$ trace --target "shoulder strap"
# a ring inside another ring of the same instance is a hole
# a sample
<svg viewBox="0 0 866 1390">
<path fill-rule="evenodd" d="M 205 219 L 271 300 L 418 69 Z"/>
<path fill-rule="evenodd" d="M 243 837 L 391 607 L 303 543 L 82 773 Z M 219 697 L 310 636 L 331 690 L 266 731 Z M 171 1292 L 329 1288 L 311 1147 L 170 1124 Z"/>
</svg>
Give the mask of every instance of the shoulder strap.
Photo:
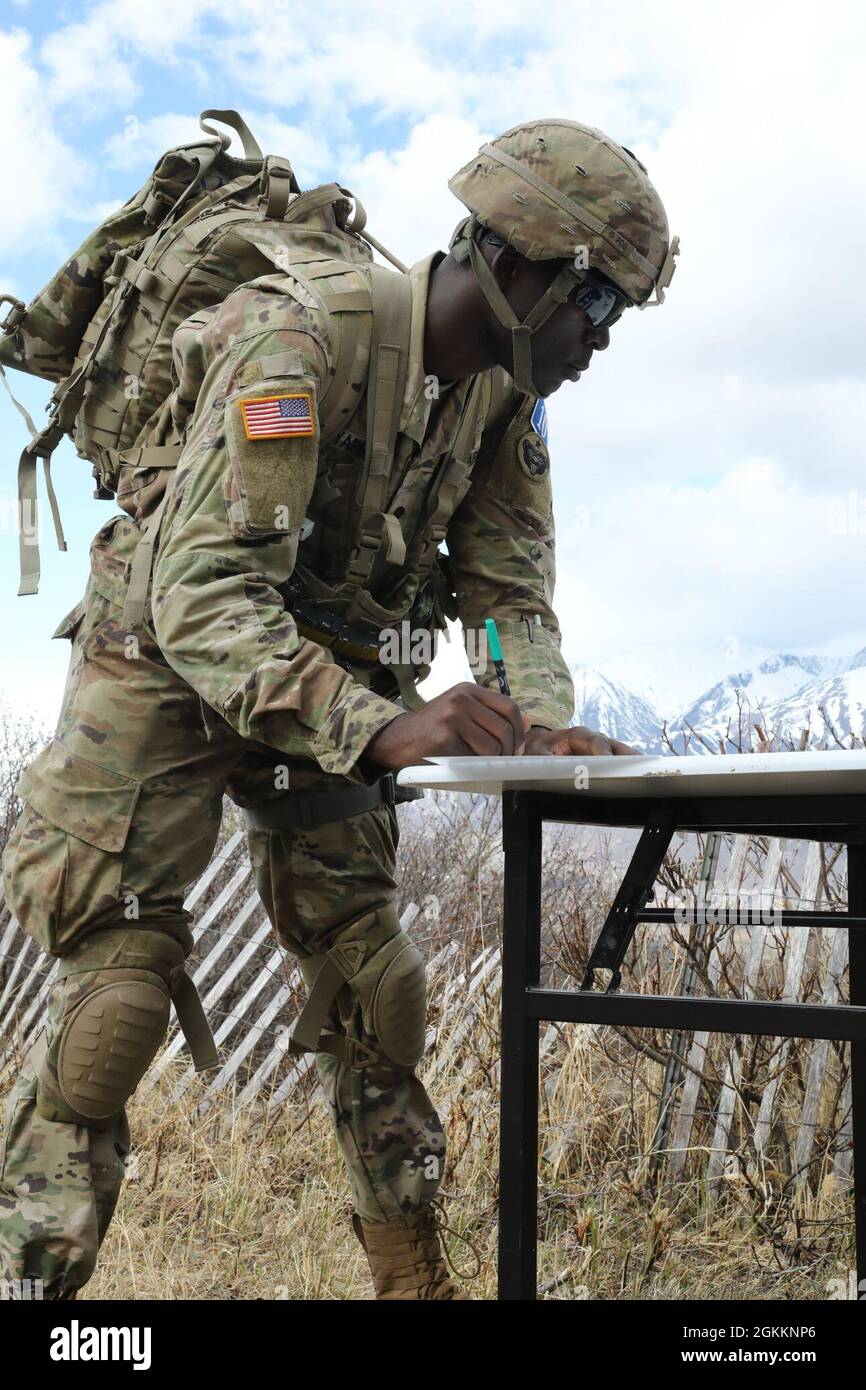
<svg viewBox="0 0 866 1390">
<path fill-rule="evenodd" d="M 365 460 L 356 495 L 360 512 L 354 550 L 349 562 L 347 577 L 352 588 L 361 590 L 367 582 L 384 536 L 387 540 L 387 559 L 397 565 L 405 561 L 405 543 L 396 517 L 386 517 L 383 513 L 389 483 L 407 371 L 411 322 L 411 286 L 409 276 L 371 264 L 373 320 L 367 398 L 367 432 Z"/>
</svg>

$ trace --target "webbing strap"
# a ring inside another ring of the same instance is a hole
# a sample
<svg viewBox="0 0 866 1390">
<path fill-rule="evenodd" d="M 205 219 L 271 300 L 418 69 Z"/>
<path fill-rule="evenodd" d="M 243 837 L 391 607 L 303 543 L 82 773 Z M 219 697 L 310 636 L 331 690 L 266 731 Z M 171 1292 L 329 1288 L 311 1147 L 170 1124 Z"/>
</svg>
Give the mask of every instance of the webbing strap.
<svg viewBox="0 0 866 1390">
<path fill-rule="evenodd" d="M 380 806 L 393 804 L 399 797 L 394 775 L 389 773 L 372 785 L 350 785 L 337 791 L 316 793 L 312 792 L 292 793 L 274 800 L 243 809 L 244 817 L 251 828 L 268 831 L 289 828 L 311 829 L 368 812 Z M 400 789 L 399 800 L 414 799 L 409 789 Z"/>
<path fill-rule="evenodd" d="M 140 626 L 143 620 L 152 570 L 154 549 L 162 519 L 177 476 L 176 468 L 166 469 L 166 489 L 158 505 L 144 523 L 141 536 L 136 547 L 130 567 L 130 577 L 122 615 L 123 626 L 130 631 Z"/>
<path fill-rule="evenodd" d="M 125 253 L 118 253 L 109 272 L 105 277 L 105 283 L 110 285 L 121 279 L 135 287 L 144 298 L 149 298 L 160 303 L 166 303 L 172 298 L 173 286 L 161 275 Z"/>
<path fill-rule="evenodd" d="M 105 451 L 114 466 L 129 466 L 140 468 L 169 469 L 177 467 L 182 451 L 183 445 L 146 445 L 119 450 L 113 449 Z"/>
<path fill-rule="evenodd" d="M 308 190 L 295 199 L 291 204 L 283 218 L 284 222 L 291 223 L 326 205 L 345 199 L 346 195 L 339 185 L 332 183 Z"/>
<path fill-rule="evenodd" d="M 357 493 L 360 514 L 354 550 L 348 565 L 348 577 L 354 587 L 361 589 L 369 576 L 379 549 L 385 524 L 383 515 L 402 403 L 408 359 L 411 324 L 411 285 L 408 276 L 371 265 L 373 318 L 367 400 L 367 439 L 365 459 Z"/>
<path fill-rule="evenodd" d="M 326 1019 L 337 994 L 346 982 L 345 975 L 333 960 L 326 958 L 319 970 L 302 1011 L 297 1020 L 288 1041 L 288 1050 L 295 1055 L 324 1052 L 335 1057 L 346 1066 L 352 1068 L 367 1066 L 378 1060 L 378 1054 L 354 1039 L 325 1030 Z"/>
<path fill-rule="evenodd" d="M 38 431 L 28 411 L 16 398 L 9 385 L 4 370 L 0 365 L 0 378 L 14 405 L 24 419 L 32 439 L 20 454 L 17 478 L 20 580 L 18 594 L 24 596 L 37 594 L 40 575 L 40 562 L 38 536 L 37 459 L 43 458 L 43 471 L 58 547 L 62 552 L 67 550 L 58 504 L 51 477 L 50 462 L 52 452 L 62 437 L 63 431 L 57 422 L 51 422 L 42 431 Z"/>
<path fill-rule="evenodd" d="M 362 288 L 349 291 L 321 292 L 322 299 L 330 312 L 362 311 L 371 309 L 370 294 Z"/>
<path fill-rule="evenodd" d="M 432 483 L 428 495 L 425 524 L 413 549 L 418 571 L 423 574 L 431 567 L 440 543 L 444 539 L 447 521 L 454 512 L 457 494 L 468 474 L 479 428 L 489 413 L 494 389 L 490 371 L 476 375 L 467 393 L 450 456 Z"/>
<path fill-rule="evenodd" d="M 524 320 L 520 320 L 498 284 L 470 229 L 467 241 L 470 262 L 481 290 L 498 320 L 505 327 L 512 330 L 513 378 L 519 391 L 528 392 L 533 390 L 531 351 L 531 337 L 550 317 L 581 279 L 580 274 L 569 265 L 562 268 Z"/>
<path fill-rule="evenodd" d="M 50 473 L 50 451 L 46 454 L 38 454 L 29 446 L 23 450 L 19 460 L 18 479 L 20 583 L 18 594 L 24 596 L 37 593 L 40 575 L 40 561 L 38 531 L 38 510 L 36 460 L 38 456 L 43 458 L 43 472 L 58 548 L 62 553 L 67 550 L 58 504 Z"/>
<path fill-rule="evenodd" d="M 392 514 L 385 514 L 383 518 L 383 537 L 385 544 L 385 551 L 387 562 L 400 566 L 405 563 L 406 555 L 406 544 L 398 518 Z"/>
<path fill-rule="evenodd" d="M 7 393 L 16 409 L 23 418 L 26 424 L 32 439 L 35 439 L 39 433 L 30 414 L 24 406 L 16 398 L 10 386 L 3 367 L 0 363 L 0 378 Z"/>
<path fill-rule="evenodd" d="M 350 925 L 339 933 L 330 949 L 319 957 L 321 961 L 307 999 L 290 1037 L 289 1050 L 294 1053 L 325 1052 L 336 1057 L 345 1065 L 352 1068 L 367 1066 L 378 1060 L 378 1054 L 355 1039 L 325 1031 L 328 1013 L 341 988 L 350 981 L 368 959 L 396 934 L 394 924 L 386 915 L 374 911 Z"/>
<path fill-rule="evenodd" d="M 401 698 L 408 711 L 424 708 L 427 703 L 417 690 L 416 683 L 417 671 L 410 665 L 392 662 L 388 667 L 389 673 L 393 675 L 397 683 Z"/>
<path fill-rule="evenodd" d="M 344 275 L 358 268 L 344 261 L 330 260 L 325 260 L 306 264 L 304 274 L 307 279 L 311 280 L 333 276 Z"/>
<path fill-rule="evenodd" d="M 263 174 L 266 191 L 265 216 L 269 219 L 278 221 L 283 218 L 288 206 L 291 192 L 296 191 L 298 186 L 295 180 L 291 166 L 286 162 L 274 156 L 268 156 Z"/>
<path fill-rule="evenodd" d="M 195 1070 L 199 1072 L 217 1067 L 221 1064 L 215 1041 L 196 986 L 186 971 L 180 971 L 171 995 L 179 1025 L 189 1048 Z"/>
<path fill-rule="evenodd" d="M 352 312 L 333 317 L 332 330 L 338 337 L 334 373 L 323 394 L 319 407 L 321 438 L 323 443 L 330 441 L 339 428 L 352 413 L 357 403 L 357 397 L 351 383 L 361 331 L 360 322 L 357 313 Z M 341 406 L 348 390 L 350 401 L 349 406 Z M 367 310 L 371 307 L 368 301 Z"/>
<path fill-rule="evenodd" d="M 207 118 L 217 120 L 233 129 L 241 138 L 245 158 L 249 160 L 263 160 L 263 153 L 247 124 L 235 109 L 208 109 L 200 113 L 199 122 L 200 127 L 206 134 L 217 137 L 225 151 L 230 141 L 225 138 L 224 134 L 207 124 Z"/>
</svg>

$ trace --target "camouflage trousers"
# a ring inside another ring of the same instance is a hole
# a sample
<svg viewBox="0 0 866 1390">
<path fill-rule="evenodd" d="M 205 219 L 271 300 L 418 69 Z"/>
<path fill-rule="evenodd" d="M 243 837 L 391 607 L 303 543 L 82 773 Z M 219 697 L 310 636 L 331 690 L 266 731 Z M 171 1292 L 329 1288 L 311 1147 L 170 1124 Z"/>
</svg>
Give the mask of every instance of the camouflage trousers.
<svg viewBox="0 0 866 1390">
<path fill-rule="evenodd" d="M 49 1001 L 48 1041 L 83 991 L 96 987 L 120 967 L 133 979 L 157 940 L 182 961 L 193 944 L 183 899 L 212 857 L 221 822 L 224 793 L 244 807 L 270 800 L 288 775 L 289 792 L 346 787 L 346 779 L 327 776 L 312 761 L 285 758 L 272 748 L 242 739 L 169 667 L 147 626 L 131 637 L 121 624 L 128 524 L 121 518 L 101 530 L 94 543 L 88 593 L 55 634 L 72 640 L 71 664 L 55 741 L 32 764 L 21 785 L 25 808 L 2 859 L 7 900 L 23 928 L 72 972 L 54 986 Z M 124 1109 L 95 1126 L 52 1117 L 37 1084 L 38 1060 L 27 1060 L 8 1099 L 0 1167 L 0 1279 L 42 1279 L 47 1295 L 63 1294 L 87 1282 L 114 1212 L 131 1147 Z M 305 962 L 327 950 L 349 923 L 394 921 L 397 821 L 393 806 L 382 807 L 313 829 L 250 830 L 248 837 L 257 890 L 281 944 Z M 445 1142 L 438 1116 L 413 1067 L 393 1064 L 381 1060 L 361 1069 L 320 1052 L 315 1059 L 357 1209 L 365 1221 L 389 1221 L 428 1205 L 439 1185 Z M 330 1009 L 327 1028 L 378 1050 L 370 1014 L 345 986 Z"/>
</svg>

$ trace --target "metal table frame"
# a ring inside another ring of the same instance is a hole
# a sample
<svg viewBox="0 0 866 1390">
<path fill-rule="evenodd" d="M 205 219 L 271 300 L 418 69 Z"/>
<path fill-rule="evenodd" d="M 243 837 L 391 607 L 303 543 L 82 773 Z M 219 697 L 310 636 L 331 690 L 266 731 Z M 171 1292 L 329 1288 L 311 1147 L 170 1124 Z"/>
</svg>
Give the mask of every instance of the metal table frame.
<svg viewBox="0 0 866 1390">
<path fill-rule="evenodd" d="M 664 799 L 604 798 L 561 793 L 504 791 L 502 811 L 505 859 L 502 970 L 502 1037 L 499 1236 L 499 1299 L 533 1300 L 537 1289 L 537 1192 L 538 1186 L 539 1022 L 548 1021 L 586 1022 L 758 1035 L 849 1040 L 851 1045 L 853 1172 L 857 1279 L 866 1280 L 866 933 L 866 891 L 866 794 L 805 793 L 783 796 L 696 796 Z M 676 831 L 716 831 L 843 843 L 848 846 L 848 907 L 846 912 L 786 911 L 776 918 L 784 925 L 835 925 L 849 928 L 849 1005 L 829 1005 L 618 993 L 619 969 L 638 922 L 673 923 L 674 909 L 646 908 L 662 860 Z M 545 821 L 612 827 L 644 828 L 596 944 L 580 991 L 541 988 L 541 920 L 542 828 Z M 610 993 L 594 989 L 596 969 L 611 969 Z"/>
</svg>

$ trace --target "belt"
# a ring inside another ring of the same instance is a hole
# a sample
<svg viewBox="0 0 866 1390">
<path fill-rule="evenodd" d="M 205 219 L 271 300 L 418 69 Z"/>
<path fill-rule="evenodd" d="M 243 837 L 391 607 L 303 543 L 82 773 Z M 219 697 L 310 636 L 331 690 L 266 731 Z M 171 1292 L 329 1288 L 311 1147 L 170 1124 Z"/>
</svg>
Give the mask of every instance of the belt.
<svg viewBox="0 0 866 1390">
<path fill-rule="evenodd" d="M 308 829 L 355 816 L 385 805 L 417 799 L 424 794 L 420 789 L 398 787 L 395 775 L 389 772 L 372 785 L 355 785 L 333 792 L 301 792 L 242 809 L 247 825 L 254 829 L 271 830 L 294 827 Z"/>
</svg>

